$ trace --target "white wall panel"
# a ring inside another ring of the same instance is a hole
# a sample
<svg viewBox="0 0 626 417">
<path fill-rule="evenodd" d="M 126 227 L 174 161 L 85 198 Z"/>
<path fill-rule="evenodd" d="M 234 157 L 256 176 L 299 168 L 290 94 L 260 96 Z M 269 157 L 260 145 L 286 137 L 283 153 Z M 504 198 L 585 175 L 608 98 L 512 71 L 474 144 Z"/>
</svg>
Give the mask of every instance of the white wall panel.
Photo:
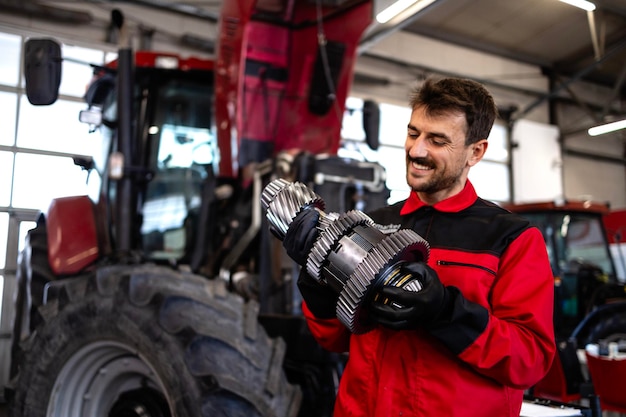
<svg viewBox="0 0 626 417">
<path fill-rule="evenodd" d="M 626 168 L 623 164 L 613 163 L 603 161 L 564 155 L 564 185 L 566 198 L 571 199 L 586 199 L 601 202 L 609 202 L 612 209 L 622 209 L 626 208 Z"/>
<path fill-rule="evenodd" d="M 514 203 L 546 201 L 552 201 L 563 198 L 562 173 L 562 163 L 560 153 L 560 147 L 558 142 L 559 132 L 557 127 L 525 120 L 520 120 L 513 127 L 512 139 L 515 146 L 512 153 L 514 196 Z"/>
</svg>

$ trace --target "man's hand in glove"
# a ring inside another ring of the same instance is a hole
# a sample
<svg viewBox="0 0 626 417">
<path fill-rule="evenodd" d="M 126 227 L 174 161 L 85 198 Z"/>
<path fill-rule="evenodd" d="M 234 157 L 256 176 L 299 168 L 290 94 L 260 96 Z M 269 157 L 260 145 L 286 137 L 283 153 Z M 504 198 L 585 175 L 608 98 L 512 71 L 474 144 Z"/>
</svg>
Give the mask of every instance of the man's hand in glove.
<svg viewBox="0 0 626 417">
<path fill-rule="evenodd" d="M 320 215 L 318 210 L 312 209 L 305 209 L 299 212 L 290 224 L 282 243 L 288 255 L 301 266 L 306 265 L 308 255 L 318 236 L 318 231 L 317 227 Z"/>
<path fill-rule="evenodd" d="M 338 293 L 332 290 L 330 286 L 319 283 L 313 278 L 309 276 L 307 272 L 303 269 L 300 274 L 297 284 L 301 294 L 309 310 L 317 317 L 321 319 L 328 319 L 336 317 L 336 307 L 339 295 Z"/>
<path fill-rule="evenodd" d="M 430 334 L 445 344 L 453 353 L 458 354 L 468 347 L 483 333 L 489 322 L 489 312 L 484 306 L 467 300 L 456 286 L 443 286 L 434 270 L 424 263 L 409 263 L 402 266 L 402 272 L 410 274 L 416 277 L 422 285 L 422 290 L 415 292 L 391 286 L 385 286 L 378 292 L 382 298 L 370 304 L 369 309 L 369 316 L 371 320 L 394 330 L 407 330 L 421 327 L 428 330 Z M 381 303 L 386 297 L 388 305 Z"/>
<path fill-rule="evenodd" d="M 369 315 L 370 319 L 382 325 L 395 330 L 414 329 L 420 327 L 427 328 L 435 324 L 449 306 L 449 297 L 447 289 L 440 281 L 435 271 L 423 262 L 418 263 L 414 262 L 401 265 L 401 272 L 405 274 L 411 274 L 422 284 L 422 290 L 415 292 L 392 286 L 384 286 L 379 292 L 379 299 L 371 304 L 369 308 Z M 388 299 L 386 305 L 381 301 Z"/>
<path fill-rule="evenodd" d="M 283 240 L 283 246 L 286 250 L 287 254 L 295 261 L 302 266 L 306 266 L 307 258 L 319 234 L 317 228 L 320 214 L 316 209 L 305 209 L 298 213 L 290 224 Z M 297 285 L 309 309 L 316 317 L 324 319 L 332 318 L 336 317 L 336 306 L 339 294 L 334 291 L 328 286 L 318 282 L 307 273 L 304 267 L 300 273 Z"/>
</svg>

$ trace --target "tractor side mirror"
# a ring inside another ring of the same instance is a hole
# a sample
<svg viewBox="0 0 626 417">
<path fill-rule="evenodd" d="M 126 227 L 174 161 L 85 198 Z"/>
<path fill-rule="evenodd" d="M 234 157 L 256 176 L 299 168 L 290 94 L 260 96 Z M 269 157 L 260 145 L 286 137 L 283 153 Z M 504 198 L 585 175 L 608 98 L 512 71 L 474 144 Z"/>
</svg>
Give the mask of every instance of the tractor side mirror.
<svg viewBox="0 0 626 417">
<path fill-rule="evenodd" d="M 32 105 L 48 105 L 57 101 L 62 72 L 62 64 L 61 47 L 57 42 L 51 39 L 28 39 L 25 44 L 24 65 L 24 72 L 27 98 Z"/>
</svg>

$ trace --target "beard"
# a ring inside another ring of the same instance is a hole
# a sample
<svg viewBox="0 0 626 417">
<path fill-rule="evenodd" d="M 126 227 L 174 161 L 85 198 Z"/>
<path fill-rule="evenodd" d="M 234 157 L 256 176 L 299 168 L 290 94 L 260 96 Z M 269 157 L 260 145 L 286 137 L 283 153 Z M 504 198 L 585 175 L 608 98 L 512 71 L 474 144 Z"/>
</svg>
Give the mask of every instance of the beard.
<svg viewBox="0 0 626 417">
<path fill-rule="evenodd" d="M 428 158 L 411 158 L 407 156 L 407 172 L 406 176 L 407 182 L 413 191 L 418 192 L 422 192 L 428 194 L 436 193 L 450 188 L 457 183 L 458 183 L 462 176 L 463 170 L 463 165 L 453 166 L 443 170 L 438 170 L 436 164 Z M 420 179 L 418 179 L 419 183 L 415 185 L 414 179 L 409 172 L 409 165 L 414 162 L 432 169 L 432 174 L 429 179 L 424 182 Z"/>
</svg>

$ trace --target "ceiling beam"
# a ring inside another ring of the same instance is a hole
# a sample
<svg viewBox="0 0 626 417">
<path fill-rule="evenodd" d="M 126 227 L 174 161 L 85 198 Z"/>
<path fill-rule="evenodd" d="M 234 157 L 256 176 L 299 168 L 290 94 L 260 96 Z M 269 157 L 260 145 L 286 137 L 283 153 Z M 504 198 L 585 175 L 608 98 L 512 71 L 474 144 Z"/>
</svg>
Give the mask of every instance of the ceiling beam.
<svg viewBox="0 0 626 417">
<path fill-rule="evenodd" d="M 19 1 L 11 0 L 0 0 L 0 10 L 4 10 L 26 16 L 45 20 L 77 24 L 90 24 L 93 20 L 93 16 L 87 11 L 74 10 L 53 6 L 30 0 Z"/>
<path fill-rule="evenodd" d="M 218 22 L 219 18 L 219 13 L 213 12 L 209 10 L 205 7 L 195 6 L 192 4 L 167 0 L 84 0 L 93 3 L 120 3 L 141 6 L 164 11 L 171 12 L 210 21 L 214 23 Z M 216 1 L 215 4 L 221 4 L 221 1 Z"/>
<path fill-rule="evenodd" d="M 545 101 L 556 97 L 559 92 L 570 85 L 572 83 L 581 79 L 615 54 L 626 47 L 626 38 L 611 48 L 599 59 L 595 61 L 590 65 L 579 71 L 571 77 L 557 86 L 546 94 L 540 97 L 520 112 L 514 116 L 516 120 L 522 118 L 535 108 Z"/>
</svg>

